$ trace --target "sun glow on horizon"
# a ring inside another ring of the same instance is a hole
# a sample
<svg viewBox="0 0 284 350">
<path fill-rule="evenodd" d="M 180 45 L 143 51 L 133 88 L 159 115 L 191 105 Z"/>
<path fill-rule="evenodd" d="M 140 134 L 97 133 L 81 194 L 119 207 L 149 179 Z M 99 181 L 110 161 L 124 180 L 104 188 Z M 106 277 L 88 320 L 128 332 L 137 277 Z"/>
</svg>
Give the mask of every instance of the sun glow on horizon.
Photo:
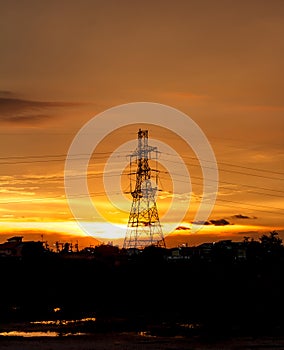
<svg viewBox="0 0 284 350">
<path fill-rule="evenodd" d="M 91 235 L 85 233 L 78 225 L 75 221 L 57 222 L 19 222 L 7 221 L 1 224 L 0 229 L 0 234 L 10 232 L 14 230 L 18 231 L 22 229 L 23 231 L 28 230 L 37 231 L 35 230 L 78 236 L 86 237 Z M 281 227 L 277 228 L 266 227 L 255 225 L 234 224 L 225 226 L 203 225 L 200 228 L 197 232 L 191 232 L 190 225 L 184 222 L 172 232 L 167 232 L 167 225 L 162 225 L 165 237 L 172 235 L 196 235 L 200 236 L 210 234 L 219 234 L 221 238 L 223 234 L 232 234 L 244 232 L 262 232 L 274 229 L 281 229 Z M 108 223 L 98 222 L 99 223 L 90 222 L 86 224 L 89 224 L 95 234 L 91 236 L 97 239 L 123 239 L 125 236 L 127 225 L 118 224 L 114 225 Z"/>
</svg>

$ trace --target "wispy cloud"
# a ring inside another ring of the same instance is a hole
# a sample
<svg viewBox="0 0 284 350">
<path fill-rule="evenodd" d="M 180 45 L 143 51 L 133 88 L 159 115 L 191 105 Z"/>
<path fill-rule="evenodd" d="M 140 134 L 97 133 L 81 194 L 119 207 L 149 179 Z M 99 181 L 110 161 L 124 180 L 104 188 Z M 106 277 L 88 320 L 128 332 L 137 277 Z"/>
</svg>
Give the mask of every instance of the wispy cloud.
<svg viewBox="0 0 284 350">
<path fill-rule="evenodd" d="M 237 214 L 232 216 L 231 217 L 231 218 L 238 219 L 257 219 L 257 217 L 255 216 L 249 216 L 241 214 Z"/>
<path fill-rule="evenodd" d="M 13 188 L 1 188 L 0 190 L 0 194 L 12 194 L 28 196 L 34 196 L 35 194 L 35 192 L 27 191 L 23 188 L 22 190 Z"/>
<path fill-rule="evenodd" d="M 162 92 L 160 93 L 161 97 L 172 99 L 185 100 L 198 101 L 202 101 L 206 100 L 210 98 L 210 96 L 204 94 L 200 94 L 192 92 L 180 91 L 169 91 L 167 92 Z"/>
<path fill-rule="evenodd" d="M 193 193 L 174 193 L 166 191 L 161 191 L 158 196 L 160 200 L 171 198 L 177 198 L 181 200 L 182 201 L 188 201 L 193 195 Z"/>
<path fill-rule="evenodd" d="M 193 222 L 192 223 L 192 224 L 199 225 L 210 225 L 212 224 L 208 221 L 202 222 L 204 221 L 195 221 Z"/>
<path fill-rule="evenodd" d="M 34 114 L 36 115 L 22 115 L 12 116 L 1 118 L 1 115 L 0 118 L 0 122 L 15 124 L 21 123 L 26 124 L 37 124 L 43 121 L 50 119 L 53 116 L 49 115 L 43 115 L 37 114 L 39 115 Z"/>
<path fill-rule="evenodd" d="M 48 119 L 53 117 L 52 112 L 59 108 L 74 107 L 82 105 L 82 103 L 73 102 L 51 101 L 42 101 L 25 99 L 17 97 L 13 92 L 7 91 L 0 91 L 0 123 L 19 124 L 37 124 L 47 120 Z"/>
<path fill-rule="evenodd" d="M 215 219 L 215 220 L 213 219 L 208 221 L 202 222 L 203 221 L 198 221 L 192 222 L 192 224 L 199 225 L 204 225 L 209 226 L 207 225 L 220 226 L 224 226 L 231 225 L 231 223 L 227 220 L 223 218 L 221 219 Z"/>
<path fill-rule="evenodd" d="M 239 106 L 239 109 L 246 111 L 250 111 L 267 112 L 280 112 L 284 111 L 284 106 L 280 105 L 242 105 L 244 106 Z"/>
<path fill-rule="evenodd" d="M 0 90 L 0 97 L 6 97 L 4 96 L 9 97 L 15 96 L 15 95 L 12 91 L 6 90 Z"/>
</svg>

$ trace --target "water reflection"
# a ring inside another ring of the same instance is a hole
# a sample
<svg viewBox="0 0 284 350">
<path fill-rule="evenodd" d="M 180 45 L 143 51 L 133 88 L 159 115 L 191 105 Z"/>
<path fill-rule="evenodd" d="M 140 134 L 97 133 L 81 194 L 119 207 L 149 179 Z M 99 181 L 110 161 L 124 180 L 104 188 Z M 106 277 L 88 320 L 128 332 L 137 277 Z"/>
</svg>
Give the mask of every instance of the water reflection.
<svg viewBox="0 0 284 350">
<path fill-rule="evenodd" d="M 92 322 L 96 321 L 96 318 L 92 317 L 88 318 L 85 318 L 73 320 L 52 320 L 36 321 L 30 322 L 30 324 L 39 325 L 59 325 L 59 326 L 63 325 L 67 325 L 77 323 Z"/>
<path fill-rule="evenodd" d="M 42 331 L 26 331 L 28 332 L 22 331 L 10 331 L 8 332 L 4 332 L 0 333 L 0 336 L 15 337 L 49 337 L 68 336 L 75 336 L 86 335 L 86 333 L 67 333 L 65 334 L 60 332 Z"/>
<path fill-rule="evenodd" d="M 182 328 L 194 329 L 198 329 L 201 328 L 201 324 L 197 323 L 178 323 L 177 325 Z"/>
<path fill-rule="evenodd" d="M 137 333 L 139 334 L 138 335 L 142 337 L 148 337 L 151 338 L 149 337 L 153 338 L 151 337 L 155 338 L 156 336 L 151 334 L 149 331 L 141 331 Z"/>
<path fill-rule="evenodd" d="M 34 321 L 30 322 L 23 327 L 24 331 L 19 329 L 0 332 L 0 336 L 9 337 L 47 337 L 70 336 L 75 336 L 84 335 L 88 334 L 79 332 L 77 326 L 79 326 L 81 331 L 84 324 L 89 325 L 97 320 L 95 317 L 86 317 L 88 318 L 74 319 L 66 319 L 48 320 Z"/>
</svg>

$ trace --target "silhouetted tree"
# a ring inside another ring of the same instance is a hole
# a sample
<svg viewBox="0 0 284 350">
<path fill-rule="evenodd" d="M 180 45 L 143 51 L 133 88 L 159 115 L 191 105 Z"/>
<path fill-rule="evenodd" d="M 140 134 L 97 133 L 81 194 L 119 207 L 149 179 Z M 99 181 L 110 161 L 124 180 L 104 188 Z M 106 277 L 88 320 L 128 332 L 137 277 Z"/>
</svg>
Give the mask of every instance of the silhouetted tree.
<svg viewBox="0 0 284 350">
<path fill-rule="evenodd" d="M 283 252 L 282 239 L 278 237 L 278 232 L 276 231 L 272 231 L 268 234 L 270 235 L 265 235 L 265 234 L 260 237 L 260 244 L 263 250 L 264 257 L 269 258 L 269 260 L 277 260 L 281 259 L 282 253 Z"/>
<path fill-rule="evenodd" d="M 244 243 L 248 243 L 250 239 L 250 237 L 246 236 L 244 236 L 243 241 Z"/>
<path fill-rule="evenodd" d="M 69 243 L 65 243 L 64 246 L 63 250 L 62 251 L 62 252 L 66 253 L 70 252 L 69 251 L 70 244 Z"/>
<path fill-rule="evenodd" d="M 265 234 L 260 237 L 260 241 L 264 248 L 271 249 L 280 248 L 282 245 L 282 239 L 278 237 L 278 232 L 274 230 L 269 233 L 269 235 L 265 235 Z"/>
</svg>

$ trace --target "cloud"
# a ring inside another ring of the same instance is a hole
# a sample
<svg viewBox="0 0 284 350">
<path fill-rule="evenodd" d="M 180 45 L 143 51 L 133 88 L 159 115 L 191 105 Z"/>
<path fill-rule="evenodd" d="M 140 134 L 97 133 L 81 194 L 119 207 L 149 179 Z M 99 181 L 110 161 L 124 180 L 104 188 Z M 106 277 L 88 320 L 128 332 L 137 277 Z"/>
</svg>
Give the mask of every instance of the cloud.
<svg viewBox="0 0 284 350">
<path fill-rule="evenodd" d="M 59 108 L 74 107 L 82 105 L 82 103 L 69 102 L 51 101 L 45 101 L 31 100 L 19 98 L 15 96 L 12 92 L 8 91 L 0 91 L 0 123 L 21 124 L 28 124 L 35 123 L 37 124 L 48 119 L 53 116 L 49 112 Z"/>
<path fill-rule="evenodd" d="M 23 112 L 33 110 L 39 110 L 49 108 L 68 107 L 72 107 L 80 105 L 83 105 L 80 103 L 69 102 L 51 101 L 39 101 L 29 100 L 12 97 L 0 97 L 0 112 L 5 114 L 9 114 L 12 112 L 20 111 Z"/>
<path fill-rule="evenodd" d="M 223 226 L 230 225 L 231 223 L 225 219 L 220 219 L 216 220 L 210 220 L 210 223 L 215 226 Z"/>
<path fill-rule="evenodd" d="M 237 214 L 230 217 L 233 217 L 231 218 L 240 219 L 257 219 L 257 218 L 256 216 L 252 216 L 252 217 L 245 215 L 241 214 Z"/>
<path fill-rule="evenodd" d="M 242 110 L 248 111 L 263 112 L 280 112 L 284 111 L 284 106 L 280 105 L 247 105 L 239 107 Z"/>
<path fill-rule="evenodd" d="M 169 92 L 163 92 L 161 95 L 164 97 L 176 99 L 185 100 L 196 100 L 194 101 L 207 99 L 210 97 L 207 95 L 200 94 L 189 92 L 182 92 L 176 91 L 173 91 Z"/>
<path fill-rule="evenodd" d="M 204 221 L 195 221 L 197 222 L 192 222 L 192 224 L 199 225 L 210 225 L 212 224 L 208 221 L 202 222 Z"/>
<path fill-rule="evenodd" d="M 29 123 L 35 124 L 39 123 L 52 117 L 53 116 L 43 115 L 38 115 L 34 114 L 36 115 L 28 115 L 10 116 L 12 117 L 2 119 L 0 115 L 0 122 L 5 122 L 18 124 L 19 123 L 31 124 Z"/>
<path fill-rule="evenodd" d="M 0 90 L 0 97 L 8 97 L 6 96 L 10 97 L 14 95 L 14 93 L 10 91 L 6 90 Z"/>
<path fill-rule="evenodd" d="M 183 226 L 179 226 L 174 230 L 179 231 L 187 231 L 191 229 L 188 227 Z"/>
<path fill-rule="evenodd" d="M 231 223 L 225 219 L 224 218 L 222 219 L 217 219 L 215 220 L 211 219 L 213 220 L 203 222 L 201 221 L 192 222 L 192 224 L 199 225 L 207 225 L 222 226 L 231 225 Z"/>
<path fill-rule="evenodd" d="M 247 231 L 237 232 L 236 234 L 244 236 L 249 235 L 253 235 L 257 234 L 259 235 L 258 231 L 249 230 L 251 231 Z"/>
<path fill-rule="evenodd" d="M 12 187 L 8 188 L 0 188 L 0 194 L 15 194 L 29 196 L 34 196 L 35 194 L 35 192 L 33 192 L 25 190 L 25 188 L 15 188 Z"/>
</svg>

